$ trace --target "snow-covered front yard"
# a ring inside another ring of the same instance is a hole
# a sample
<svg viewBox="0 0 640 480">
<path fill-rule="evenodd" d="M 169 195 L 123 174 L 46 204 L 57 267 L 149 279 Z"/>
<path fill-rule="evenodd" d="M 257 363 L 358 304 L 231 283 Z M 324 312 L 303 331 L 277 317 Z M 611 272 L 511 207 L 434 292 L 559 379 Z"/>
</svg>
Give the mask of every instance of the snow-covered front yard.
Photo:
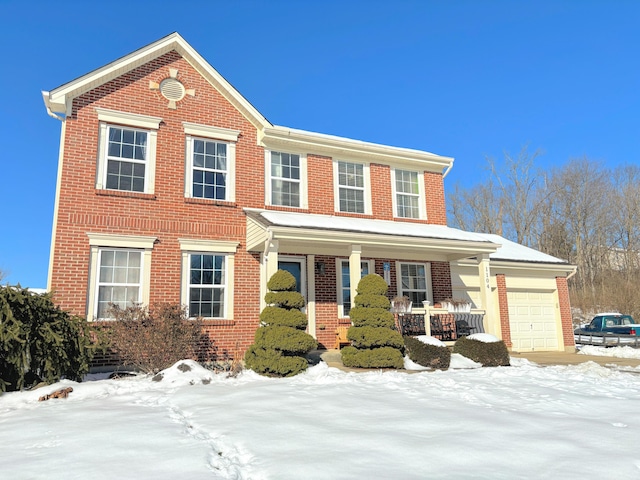
<svg viewBox="0 0 640 480">
<path fill-rule="evenodd" d="M 236 379 L 214 374 L 187 360 L 165 371 L 163 381 L 157 382 L 146 376 L 116 380 L 94 379 L 81 383 L 63 382 L 30 392 L 8 393 L 0 396 L 0 478 L 15 479 L 349 479 L 418 479 L 617 478 L 640 478 L 640 369 L 616 370 L 589 362 L 574 366 L 540 367 L 521 359 L 514 366 L 411 373 L 390 371 L 348 373 L 320 364 L 291 379 L 266 379 L 246 370 Z M 38 402 L 38 397 L 68 385 L 74 389 L 68 398 Z M 192 369 L 184 373 L 177 366 L 186 363 Z"/>
</svg>

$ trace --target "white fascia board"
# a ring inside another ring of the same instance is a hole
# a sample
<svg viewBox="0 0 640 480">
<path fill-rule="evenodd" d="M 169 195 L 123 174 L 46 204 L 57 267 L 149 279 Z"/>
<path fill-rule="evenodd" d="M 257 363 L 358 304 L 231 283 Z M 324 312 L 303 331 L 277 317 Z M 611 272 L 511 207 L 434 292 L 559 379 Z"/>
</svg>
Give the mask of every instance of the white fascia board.
<svg viewBox="0 0 640 480">
<path fill-rule="evenodd" d="M 453 163 L 454 159 L 423 151 L 372 143 L 335 136 L 277 126 L 266 127 L 260 132 L 259 143 L 266 148 L 298 151 L 321 154 L 336 158 L 360 159 L 375 162 L 412 165 L 420 164 L 424 169 L 440 173 L 445 168 L 449 168 Z"/>
<path fill-rule="evenodd" d="M 572 264 L 564 263 L 549 263 L 508 260 L 490 260 L 490 266 L 492 273 L 499 273 L 502 271 L 517 271 L 523 273 L 545 273 L 551 276 L 572 276 L 577 270 L 577 266 Z M 460 266 L 476 266 L 478 261 L 471 259 L 465 259 L 457 262 Z"/>
<path fill-rule="evenodd" d="M 43 98 L 48 111 L 70 115 L 73 99 L 80 95 L 138 67 L 168 52 L 175 50 L 200 73 L 228 100 L 246 116 L 248 120 L 258 128 L 271 125 L 250 103 L 176 32 L 163 38 L 65 84 L 47 92 L 43 91 Z"/>
<path fill-rule="evenodd" d="M 274 239 L 283 242 L 290 242 L 301 247 L 303 243 L 317 244 L 323 246 L 330 246 L 335 249 L 339 245 L 345 246 L 355 244 L 372 247 L 377 250 L 399 250 L 403 252 L 414 251 L 427 251 L 436 253 L 450 260 L 470 257 L 482 254 L 489 254 L 495 251 L 497 245 L 491 243 L 431 238 L 425 238 L 363 233 L 276 226 L 271 225 L 267 229 Z M 262 249 L 262 244 L 255 242 L 255 248 Z"/>
</svg>

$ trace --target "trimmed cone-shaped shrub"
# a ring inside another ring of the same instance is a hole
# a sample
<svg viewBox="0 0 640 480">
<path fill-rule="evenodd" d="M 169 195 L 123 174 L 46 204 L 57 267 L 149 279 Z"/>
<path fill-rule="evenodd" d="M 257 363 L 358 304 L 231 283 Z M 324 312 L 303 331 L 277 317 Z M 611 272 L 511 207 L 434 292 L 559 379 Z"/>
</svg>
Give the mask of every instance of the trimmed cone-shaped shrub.
<svg viewBox="0 0 640 480">
<path fill-rule="evenodd" d="M 359 348 L 374 348 L 386 346 L 401 349 L 404 344 L 403 339 L 400 333 L 389 328 L 385 328 L 365 326 L 363 327 L 352 327 L 348 330 L 347 337 L 352 343 L 352 346 Z"/>
<path fill-rule="evenodd" d="M 440 346 L 427 344 L 414 337 L 408 336 L 404 337 L 405 352 L 408 356 L 410 360 L 419 365 L 430 368 L 446 370 L 450 367 L 451 351 L 445 346 Z"/>
<path fill-rule="evenodd" d="M 296 281 L 292 274 L 284 270 L 279 270 L 271 277 L 267 285 L 270 290 L 265 296 L 265 300 L 268 305 L 260 314 L 261 325 L 256 332 L 254 342 L 245 354 L 245 366 L 262 375 L 283 377 L 296 375 L 307 368 L 309 362 L 302 356 L 317 346 L 316 340 L 310 335 L 304 332 L 307 325 L 306 315 L 299 310 L 304 306 L 304 299 L 301 294 L 295 291 Z"/>
<path fill-rule="evenodd" d="M 465 337 L 460 337 L 455 343 L 453 349 L 453 353 L 458 353 L 478 363 L 482 364 L 483 367 L 510 366 L 510 359 L 507 347 L 503 341 L 493 342 L 489 343 Z"/>
<path fill-rule="evenodd" d="M 362 278 L 359 282 L 353 308 L 349 312 L 353 326 L 348 329 L 347 336 L 352 345 L 341 350 L 343 363 L 347 367 L 374 368 L 402 368 L 404 364 L 402 350 L 404 343 L 401 335 L 392 329 L 394 322 L 394 317 L 389 311 L 390 302 L 385 295 L 388 287 L 383 278 L 375 274 L 370 274 Z"/>
</svg>

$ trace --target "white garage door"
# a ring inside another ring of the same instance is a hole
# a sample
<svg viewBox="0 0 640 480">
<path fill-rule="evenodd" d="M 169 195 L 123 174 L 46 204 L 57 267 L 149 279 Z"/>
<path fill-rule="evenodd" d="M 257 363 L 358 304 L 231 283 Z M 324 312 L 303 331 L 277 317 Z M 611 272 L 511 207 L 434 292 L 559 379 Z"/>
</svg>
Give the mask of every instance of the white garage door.
<svg viewBox="0 0 640 480">
<path fill-rule="evenodd" d="M 512 350 L 517 351 L 555 351 L 559 350 L 558 332 L 556 320 L 555 295 L 553 292 L 513 292 L 507 292 L 512 345 Z"/>
</svg>

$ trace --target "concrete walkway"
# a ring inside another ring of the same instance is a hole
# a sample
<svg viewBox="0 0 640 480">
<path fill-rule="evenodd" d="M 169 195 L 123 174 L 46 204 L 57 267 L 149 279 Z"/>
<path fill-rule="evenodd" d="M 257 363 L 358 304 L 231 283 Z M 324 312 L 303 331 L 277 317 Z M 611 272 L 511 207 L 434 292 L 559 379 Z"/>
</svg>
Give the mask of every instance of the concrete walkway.
<svg viewBox="0 0 640 480">
<path fill-rule="evenodd" d="M 609 366 L 614 365 L 618 367 L 636 367 L 640 366 L 640 359 L 629 359 L 623 358 L 583 355 L 575 353 L 559 352 L 530 352 L 522 353 L 510 352 L 510 356 L 516 358 L 523 358 L 542 366 L 561 365 L 573 365 L 591 361 L 599 364 L 603 366 Z M 328 366 L 333 367 L 350 372 L 360 372 L 370 370 L 346 367 L 342 364 L 341 355 L 339 350 L 316 350 L 309 353 L 307 356 L 313 363 L 324 361 Z"/>
</svg>

